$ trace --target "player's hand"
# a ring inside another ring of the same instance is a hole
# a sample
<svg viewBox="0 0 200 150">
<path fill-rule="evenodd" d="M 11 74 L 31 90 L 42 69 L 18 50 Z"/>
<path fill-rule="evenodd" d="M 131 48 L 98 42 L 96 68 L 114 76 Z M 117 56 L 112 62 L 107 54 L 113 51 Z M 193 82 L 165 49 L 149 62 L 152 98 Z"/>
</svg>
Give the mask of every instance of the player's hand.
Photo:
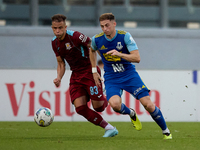
<svg viewBox="0 0 200 150">
<path fill-rule="evenodd" d="M 100 77 L 99 73 L 95 72 L 97 73 L 93 73 L 93 77 L 96 85 L 98 88 L 101 87 L 101 81 L 102 81 L 104 80 Z"/>
<path fill-rule="evenodd" d="M 53 81 L 57 88 L 58 86 L 59 88 L 61 81 L 61 80 L 57 78 L 53 80 Z"/>
<path fill-rule="evenodd" d="M 115 49 L 114 49 L 109 51 L 105 54 L 110 54 L 111 56 L 116 55 L 114 56 L 119 56 L 120 58 L 121 55 L 122 54 Z"/>
</svg>

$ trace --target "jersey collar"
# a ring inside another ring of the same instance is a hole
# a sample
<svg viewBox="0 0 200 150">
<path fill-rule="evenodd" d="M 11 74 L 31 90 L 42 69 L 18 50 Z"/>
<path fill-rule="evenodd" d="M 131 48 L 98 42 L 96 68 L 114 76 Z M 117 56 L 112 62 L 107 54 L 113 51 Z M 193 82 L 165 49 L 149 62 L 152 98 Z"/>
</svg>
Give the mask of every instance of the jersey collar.
<svg viewBox="0 0 200 150">
<path fill-rule="evenodd" d="M 105 37 L 107 41 L 112 41 L 116 38 L 118 31 L 119 30 L 116 30 L 116 34 L 115 35 L 112 39 L 108 39 L 104 33 L 104 37 Z"/>
</svg>

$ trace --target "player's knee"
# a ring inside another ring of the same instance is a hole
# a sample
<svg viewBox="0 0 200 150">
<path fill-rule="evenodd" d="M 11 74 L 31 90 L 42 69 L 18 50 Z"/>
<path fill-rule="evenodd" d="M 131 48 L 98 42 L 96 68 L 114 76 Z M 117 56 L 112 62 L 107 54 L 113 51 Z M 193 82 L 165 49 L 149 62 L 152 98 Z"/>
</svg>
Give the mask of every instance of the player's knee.
<svg viewBox="0 0 200 150">
<path fill-rule="evenodd" d="M 102 106 L 101 107 L 95 108 L 94 109 L 95 111 L 100 112 L 104 111 L 105 108 Z"/>
<path fill-rule="evenodd" d="M 119 112 L 121 109 L 121 103 L 120 103 L 113 101 L 111 102 L 109 102 L 109 103 L 114 111 Z"/>
<path fill-rule="evenodd" d="M 95 111 L 100 112 L 104 111 L 106 107 L 104 105 L 100 106 L 102 107 L 94 108 Z"/>
<path fill-rule="evenodd" d="M 94 111 L 101 112 L 105 110 L 105 109 L 108 105 L 107 99 L 106 101 L 104 101 L 103 105 L 97 108 L 93 108 L 96 110 Z"/>
<path fill-rule="evenodd" d="M 152 113 L 155 109 L 155 105 L 151 102 L 152 103 L 148 103 L 144 106 L 146 110 L 150 113 Z"/>
<path fill-rule="evenodd" d="M 117 95 L 112 96 L 109 100 L 109 103 L 113 110 L 117 112 L 119 112 L 121 109 L 121 98 Z"/>
</svg>

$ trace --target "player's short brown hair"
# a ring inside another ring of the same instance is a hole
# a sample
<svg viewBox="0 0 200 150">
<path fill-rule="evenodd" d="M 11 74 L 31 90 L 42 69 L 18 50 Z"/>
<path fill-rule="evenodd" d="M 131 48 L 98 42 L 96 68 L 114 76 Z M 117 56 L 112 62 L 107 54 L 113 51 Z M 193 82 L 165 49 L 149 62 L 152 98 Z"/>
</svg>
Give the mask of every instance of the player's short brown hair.
<svg viewBox="0 0 200 150">
<path fill-rule="evenodd" d="M 109 20 L 112 21 L 110 20 L 115 20 L 115 16 L 111 13 L 106 13 L 102 14 L 99 18 L 99 21 Z"/>
<path fill-rule="evenodd" d="M 67 17 L 61 14 L 56 14 L 51 17 L 52 23 L 53 21 L 60 22 L 64 21 L 65 22 Z"/>
</svg>

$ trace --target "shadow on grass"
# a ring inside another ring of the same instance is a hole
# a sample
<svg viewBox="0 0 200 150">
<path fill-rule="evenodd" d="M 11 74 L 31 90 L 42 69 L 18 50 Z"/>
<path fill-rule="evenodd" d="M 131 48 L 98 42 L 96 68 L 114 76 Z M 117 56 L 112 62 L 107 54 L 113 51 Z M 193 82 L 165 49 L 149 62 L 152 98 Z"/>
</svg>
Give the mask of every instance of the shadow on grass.
<svg viewBox="0 0 200 150">
<path fill-rule="evenodd" d="M 16 137 L 6 137 L 3 139 L 12 140 L 20 140 L 18 141 L 25 140 L 36 140 L 53 141 L 58 141 L 58 138 L 61 141 L 104 141 L 106 140 L 111 141 L 113 140 L 118 141 L 122 141 L 139 140 L 143 141 L 145 140 L 160 139 L 159 137 L 155 136 L 148 136 L 144 138 L 145 137 L 138 136 L 134 136 L 132 137 L 128 136 L 118 135 L 114 137 L 110 137 L 106 138 L 99 136 L 83 135 L 74 135 L 58 136 L 33 136 L 29 135 L 29 137 L 20 136 Z"/>
</svg>

